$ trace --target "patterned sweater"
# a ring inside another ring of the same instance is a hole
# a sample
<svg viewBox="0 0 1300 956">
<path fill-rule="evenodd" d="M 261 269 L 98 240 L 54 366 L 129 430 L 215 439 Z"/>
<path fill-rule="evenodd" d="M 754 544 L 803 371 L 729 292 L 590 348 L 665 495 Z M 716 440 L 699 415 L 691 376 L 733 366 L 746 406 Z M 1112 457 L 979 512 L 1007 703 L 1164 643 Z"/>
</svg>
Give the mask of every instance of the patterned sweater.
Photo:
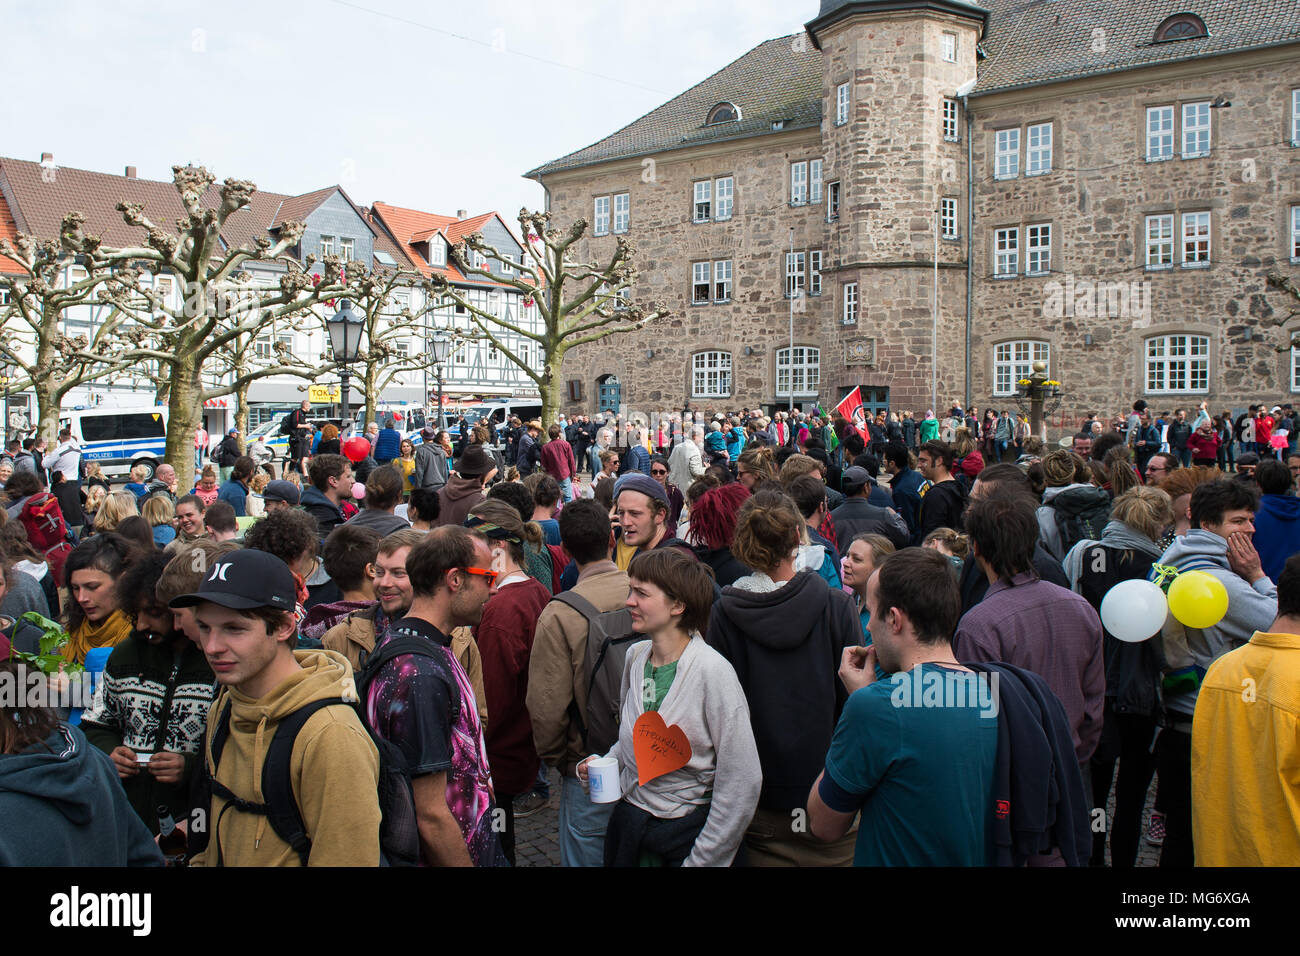
<svg viewBox="0 0 1300 956">
<path fill-rule="evenodd" d="M 92 705 L 83 715 L 81 726 L 90 742 L 108 754 L 123 745 L 142 755 L 165 751 L 185 756 L 185 774 L 178 785 L 160 783 L 146 769 L 121 781 L 133 807 L 153 833 L 158 831 L 158 807 L 167 806 L 177 821 L 189 814 L 189 777 L 202 739 L 214 689 L 214 677 L 201 650 L 182 634 L 169 643 L 151 645 L 133 634 L 112 650 Z"/>
</svg>

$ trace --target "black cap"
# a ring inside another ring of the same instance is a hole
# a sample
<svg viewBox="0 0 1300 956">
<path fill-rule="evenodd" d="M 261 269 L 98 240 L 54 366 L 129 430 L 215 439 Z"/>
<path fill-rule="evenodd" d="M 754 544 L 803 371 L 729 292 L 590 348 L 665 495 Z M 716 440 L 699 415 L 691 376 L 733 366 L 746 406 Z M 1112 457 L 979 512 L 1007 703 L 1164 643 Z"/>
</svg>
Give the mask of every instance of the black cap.
<svg viewBox="0 0 1300 956">
<path fill-rule="evenodd" d="M 291 611 L 296 608 L 297 589 L 292 572 L 282 560 L 266 552 L 246 549 L 216 556 L 212 567 L 202 581 L 197 592 L 176 597 L 168 605 L 174 608 L 187 607 L 208 601 L 230 609 L 243 610 L 265 607 Z"/>
<path fill-rule="evenodd" d="M 264 500 L 282 502 L 286 503 L 292 506 L 297 506 L 300 501 L 300 493 L 298 487 L 288 480 L 277 479 L 269 482 L 265 487 L 262 494 Z"/>
<path fill-rule="evenodd" d="M 852 466 L 844 471 L 841 478 L 841 485 L 845 493 L 851 495 L 856 494 L 864 486 L 869 484 L 873 486 L 877 484 L 865 468 L 858 466 Z"/>
</svg>

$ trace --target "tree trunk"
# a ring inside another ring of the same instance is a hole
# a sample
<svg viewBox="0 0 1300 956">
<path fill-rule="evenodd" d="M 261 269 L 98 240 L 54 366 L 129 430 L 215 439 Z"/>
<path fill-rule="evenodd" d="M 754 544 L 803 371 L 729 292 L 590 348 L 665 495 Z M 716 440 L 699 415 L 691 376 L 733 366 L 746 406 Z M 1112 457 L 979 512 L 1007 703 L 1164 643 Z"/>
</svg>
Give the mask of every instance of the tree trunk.
<svg viewBox="0 0 1300 956">
<path fill-rule="evenodd" d="M 239 429 L 239 434 L 247 450 L 249 444 L 248 433 L 248 421 L 249 415 L 248 394 L 250 383 L 246 383 L 238 386 L 234 394 L 235 402 L 235 427 Z"/>
<path fill-rule="evenodd" d="M 372 360 L 366 363 L 364 367 L 363 383 L 364 399 L 365 405 L 360 419 L 362 423 L 362 434 L 370 422 L 378 421 L 377 406 L 379 399 L 378 379 L 381 371 L 376 362 Z"/>
<path fill-rule="evenodd" d="M 542 413 L 541 417 L 542 433 L 539 439 L 544 443 L 547 439 L 547 431 L 550 425 L 555 422 L 562 404 L 562 394 L 560 369 L 564 352 L 549 352 L 546 356 L 543 383 L 539 389 L 542 401 Z"/>
<path fill-rule="evenodd" d="M 201 371 L 192 352 L 178 353 L 176 363 L 172 366 L 171 385 L 168 404 L 169 414 L 166 439 L 165 460 L 174 466 L 178 476 L 178 487 L 185 489 L 193 488 L 195 477 L 194 433 L 202 422 L 202 388 Z"/>
<path fill-rule="evenodd" d="M 46 376 L 33 383 L 37 404 L 38 421 L 36 435 L 46 440 L 52 451 L 57 439 L 62 396 L 58 392 L 52 377 Z"/>
</svg>

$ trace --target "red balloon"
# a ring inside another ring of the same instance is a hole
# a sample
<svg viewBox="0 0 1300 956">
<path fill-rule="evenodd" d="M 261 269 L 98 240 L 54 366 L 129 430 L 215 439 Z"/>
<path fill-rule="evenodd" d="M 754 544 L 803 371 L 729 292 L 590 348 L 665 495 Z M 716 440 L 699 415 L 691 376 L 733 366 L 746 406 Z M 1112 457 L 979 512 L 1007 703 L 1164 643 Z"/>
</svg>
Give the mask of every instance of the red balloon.
<svg viewBox="0 0 1300 956">
<path fill-rule="evenodd" d="M 357 463 L 365 459 L 370 454 L 370 444 L 366 439 L 359 436 L 354 436 L 346 441 L 343 446 L 344 455 L 353 463 Z"/>
</svg>

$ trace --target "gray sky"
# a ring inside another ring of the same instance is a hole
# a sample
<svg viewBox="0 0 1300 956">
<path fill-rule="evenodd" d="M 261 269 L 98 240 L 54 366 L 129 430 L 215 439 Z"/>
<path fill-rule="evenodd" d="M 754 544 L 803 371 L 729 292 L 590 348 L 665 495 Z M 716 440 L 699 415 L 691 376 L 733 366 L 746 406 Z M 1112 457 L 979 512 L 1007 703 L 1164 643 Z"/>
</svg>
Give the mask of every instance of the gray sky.
<svg viewBox="0 0 1300 956">
<path fill-rule="evenodd" d="M 53 151 L 56 164 L 120 174 L 126 165 L 136 165 L 142 178 L 169 180 L 173 163 L 203 163 L 218 176 L 253 179 L 261 188 L 293 195 L 339 182 L 359 204 L 380 201 L 447 214 L 500 209 L 509 223 L 520 205 L 541 206 L 542 190 L 521 173 L 607 135 L 709 75 L 765 39 L 794 32 L 817 13 L 817 0 L 638 0 L 472 0 L 468 3 L 353 0 L 0 0 L 6 52 L 1 154 L 34 161 Z"/>
</svg>

